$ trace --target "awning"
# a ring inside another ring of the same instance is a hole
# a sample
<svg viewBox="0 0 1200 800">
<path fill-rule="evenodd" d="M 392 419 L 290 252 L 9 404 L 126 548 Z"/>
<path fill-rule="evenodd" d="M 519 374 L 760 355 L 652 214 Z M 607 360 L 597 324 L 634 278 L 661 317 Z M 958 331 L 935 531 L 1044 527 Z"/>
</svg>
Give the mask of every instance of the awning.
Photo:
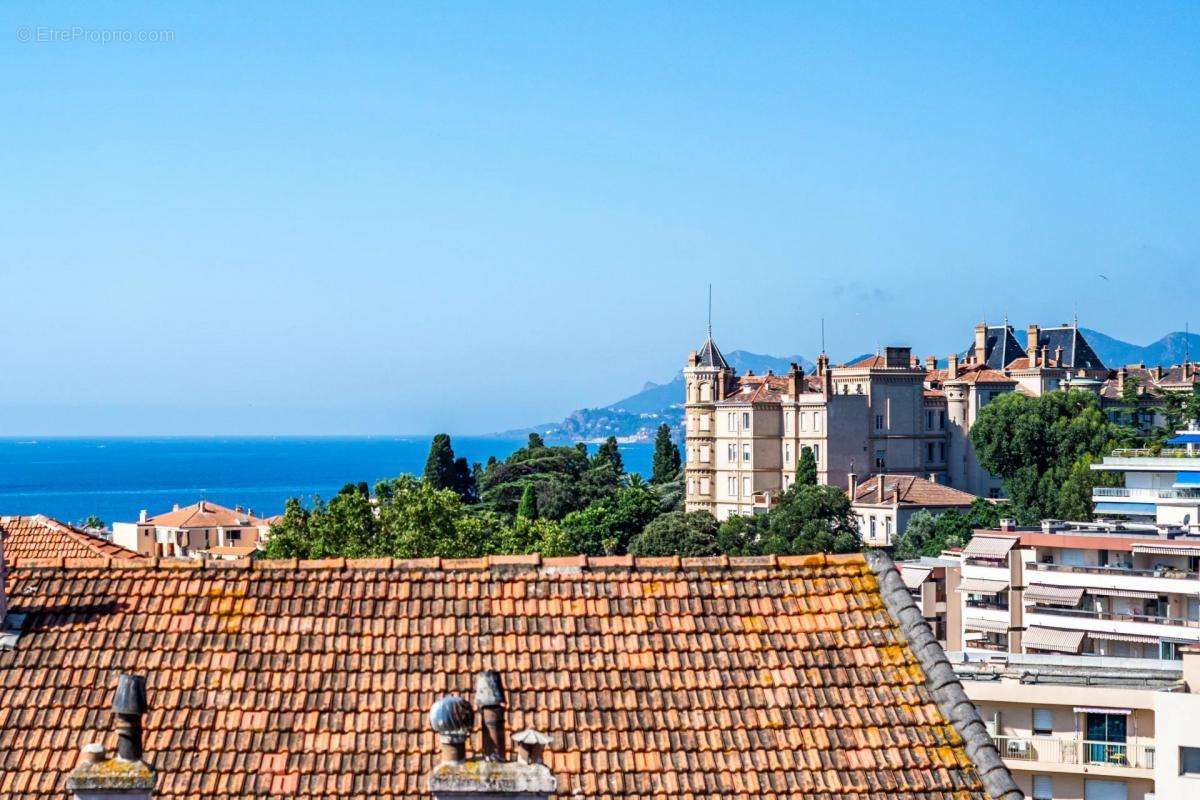
<svg viewBox="0 0 1200 800">
<path fill-rule="evenodd" d="M 1155 504 L 1151 503 L 1098 502 L 1097 502 L 1094 506 L 1095 513 L 1118 514 L 1137 516 L 1155 516 L 1157 509 Z"/>
<path fill-rule="evenodd" d="M 910 589 L 916 589 L 923 583 L 932 571 L 931 567 L 920 567 L 916 566 L 900 565 L 900 570 L 902 579 L 906 587 Z"/>
<path fill-rule="evenodd" d="M 1022 641 L 1023 647 L 1056 652 L 1076 654 L 1080 652 L 1085 636 L 1085 632 L 1081 631 L 1057 629 L 1038 626 L 1029 626 L 1025 632 Z"/>
<path fill-rule="evenodd" d="M 1029 602 L 1072 607 L 1078 604 L 1084 593 L 1083 587 L 1066 587 L 1036 584 L 1028 586 L 1024 593 L 1024 599 Z"/>
<path fill-rule="evenodd" d="M 961 581 L 958 590 L 960 592 L 982 594 L 996 594 L 1009 588 L 1009 584 L 1005 581 L 999 580 L 992 580 L 976 578 L 966 578 Z"/>
<path fill-rule="evenodd" d="M 1158 594 L 1153 592 L 1137 590 L 1120 589 L 1110 588 L 1099 588 L 1089 587 L 1085 590 L 1091 595 L 1137 599 L 1157 599 Z"/>
<path fill-rule="evenodd" d="M 1200 473 L 1194 472 L 1180 472 L 1176 474 L 1174 488 L 1193 488 L 1200 487 Z"/>
<path fill-rule="evenodd" d="M 1180 444 L 1200 444 L 1200 433 L 1188 432 L 1190 433 L 1182 433 L 1168 440 L 1167 439 L 1167 444 L 1171 444 L 1175 445 Z"/>
<path fill-rule="evenodd" d="M 1175 543 L 1135 542 L 1132 546 L 1132 552 L 1154 555 L 1200 556 L 1200 540 L 1191 546 L 1184 544 Z"/>
<path fill-rule="evenodd" d="M 965 546 L 962 553 L 965 558 L 979 558 L 999 560 L 1006 558 L 1007 554 L 1018 542 L 1017 538 L 1007 537 L 985 536 L 975 535 Z"/>
<path fill-rule="evenodd" d="M 963 624 L 966 629 L 982 631 L 992 633 L 997 633 L 1004 634 L 1008 633 L 1009 626 L 1007 622 L 973 618 L 969 618 L 964 620 Z"/>
<path fill-rule="evenodd" d="M 1073 707 L 1073 713 L 1090 713 L 1120 715 L 1132 715 L 1132 710 L 1128 709 L 1096 707 Z"/>
<path fill-rule="evenodd" d="M 1152 636 L 1122 633 L 1089 631 L 1088 636 L 1093 639 L 1099 639 L 1109 641 L 1114 641 L 1147 644 L 1158 644 L 1162 639 L 1156 636 Z"/>
</svg>

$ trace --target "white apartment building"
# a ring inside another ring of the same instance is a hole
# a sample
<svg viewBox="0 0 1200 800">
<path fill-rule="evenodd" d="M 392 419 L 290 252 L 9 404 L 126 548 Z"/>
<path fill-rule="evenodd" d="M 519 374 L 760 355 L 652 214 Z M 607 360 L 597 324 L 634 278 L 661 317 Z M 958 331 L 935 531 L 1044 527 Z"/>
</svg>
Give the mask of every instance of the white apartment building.
<svg viewBox="0 0 1200 800">
<path fill-rule="evenodd" d="M 1154 523 L 1200 530 L 1200 430 L 1178 431 L 1161 451 L 1137 450 L 1118 450 L 1091 467 L 1095 471 L 1123 473 L 1124 487 L 1094 487 L 1093 499 L 1096 516 L 1100 518 Z"/>
<path fill-rule="evenodd" d="M 967 694 L 977 708 L 1014 778 L 1030 800 L 1186 800 L 1200 796 L 1200 667 L 1200 650 L 1187 650 L 1179 661 L 1026 654 L 1013 654 L 984 659 L 948 654 Z"/>
<path fill-rule="evenodd" d="M 961 553 L 962 563 L 963 645 L 965 652 L 1048 653 L 1158 659 L 1177 659 L 1179 646 L 1200 641 L 1200 538 L 1181 529 L 1114 523 L 1061 523 L 1047 520 L 1040 528 L 1019 528 L 1006 524 L 998 531 L 978 531 Z"/>
</svg>

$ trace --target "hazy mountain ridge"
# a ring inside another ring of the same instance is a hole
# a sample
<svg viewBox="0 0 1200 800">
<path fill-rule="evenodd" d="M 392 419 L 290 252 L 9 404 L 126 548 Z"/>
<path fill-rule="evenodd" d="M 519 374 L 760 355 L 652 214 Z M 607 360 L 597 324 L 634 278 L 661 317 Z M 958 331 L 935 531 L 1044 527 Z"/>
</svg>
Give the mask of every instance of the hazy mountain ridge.
<svg viewBox="0 0 1200 800">
<path fill-rule="evenodd" d="M 651 441 L 659 424 L 666 422 L 678 430 L 683 415 L 684 387 L 682 370 L 665 383 L 646 382 L 640 391 L 602 407 L 579 409 L 560 422 L 539 424 L 530 428 L 507 431 L 500 435 L 523 436 L 534 430 L 552 441 L 592 441 L 614 436 L 623 441 Z M 1170 333 L 1145 346 L 1132 344 L 1091 329 L 1080 329 L 1104 363 L 1113 369 L 1125 364 L 1141 363 L 1168 366 L 1182 362 L 1187 352 L 1193 360 L 1200 358 L 1200 334 Z M 812 361 L 798 355 L 781 357 L 736 350 L 724 354 L 727 360 L 740 376 L 750 371 L 760 375 L 770 370 L 784 375 L 794 360 L 810 373 L 815 367 Z M 850 363 L 862 357 L 857 356 L 837 363 Z"/>
</svg>

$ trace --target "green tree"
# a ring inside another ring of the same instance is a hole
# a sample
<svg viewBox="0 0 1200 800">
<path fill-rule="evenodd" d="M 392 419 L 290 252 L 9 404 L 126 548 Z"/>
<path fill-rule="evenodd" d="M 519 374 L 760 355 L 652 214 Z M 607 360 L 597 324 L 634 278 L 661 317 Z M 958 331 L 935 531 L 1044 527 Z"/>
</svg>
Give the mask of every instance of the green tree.
<svg viewBox="0 0 1200 800">
<path fill-rule="evenodd" d="M 670 426 L 664 422 L 658 428 L 655 440 L 655 446 L 652 463 L 652 472 L 651 483 L 664 483 L 675 479 L 681 467 L 681 458 L 679 448 L 672 440 Z"/>
<path fill-rule="evenodd" d="M 923 509 L 916 512 L 909 517 L 906 527 L 897 540 L 894 547 L 894 554 L 897 559 L 913 559 L 927 554 L 927 545 L 934 540 L 936 533 L 934 518 L 928 510 Z"/>
<path fill-rule="evenodd" d="M 758 524 L 758 546 L 761 552 L 771 554 L 847 553 L 861 550 L 861 539 L 851 511 L 849 499 L 842 490 L 829 486 L 795 485 L 783 493 L 778 505 L 770 510 Z"/>
<path fill-rule="evenodd" d="M 517 510 L 517 518 L 532 521 L 538 519 L 537 499 L 533 484 L 527 484 L 522 495 L 520 503 Z"/>
<path fill-rule="evenodd" d="M 644 487 L 622 487 L 613 496 L 596 501 L 584 509 L 567 515 L 562 522 L 568 548 L 572 553 L 595 555 L 625 553 L 632 537 L 638 533 L 659 513 L 657 496 Z"/>
<path fill-rule="evenodd" d="M 83 523 L 83 528 L 90 530 L 102 530 L 105 526 L 104 522 L 98 515 L 92 514 L 85 519 Z"/>
<path fill-rule="evenodd" d="M 379 503 L 380 543 L 374 554 L 406 558 L 435 556 L 461 557 L 478 553 L 484 543 L 472 540 L 480 535 L 479 518 L 467 516 L 461 498 L 452 490 L 435 488 L 429 484 L 404 475 L 376 485 L 376 493 Z"/>
<path fill-rule="evenodd" d="M 1047 517 L 1063 518 L 1085 512 L 1076 518 L 1090 518 L 1090 510 L 1078 508 L 1078 488 L 1084 479 L 1077 466 L 1080 459 L 1096 457 L 1128 441 L 1128 431 L 1112 424 L 1101 412 L 1097 396 L 1079 389 L 1066 392 L 1052 392 L 1036 398 L 1013 392 L 994 399 L 982 408 L 970 433 L 970 438 L 982 466 L 1002 479 L 1006 493 L 1012 500 L 1013 513 L 1019 521 L 1030 524 Z M 1064 484 L 1074 476 L 1074 494 L 1063 494 Z"/>
<path fill-rule="evenodd" d="M 686 557 L 715 555 L 721 553 L 721 545 L 718 536 L 718 523 L 712 515 L 705 511 L 675 512 L 660 515 L 647 524 L 641 533 L 632 538 L 629 544 L 629 552 L 638 556 L 662 556 L 677 555 Z"/>
<path fill-rule="evenodd" d="M 597 466 L 609 465 L 618 478 L 624 475 L 624 468 L 623 461 L 616 438 L 611 435 L 600 445 L 592 462 Z"/>
<path fill-rule="evenodd" d="M 423 476 L 425 481 L 434 489 L 451 489 L 454 485 L 454 465 L 455 459 L 450 436 L 444 433 L 439 433 L 433 437 L 425 465 Z"/>
<path fill-rule="evenodd" d="M 814 453 L 811 447 L 802 446 L 796 469 L 796 484 L 801 485 L 816 486 L 818 482 L 817 464 Z"/>
<path fill-rule="evenodd" d="M 546 447 L 545 443 L 541 435 L 536 432 L 531 432 L 528 437 L 527 448 L 531 450 Z"/>
</svg>

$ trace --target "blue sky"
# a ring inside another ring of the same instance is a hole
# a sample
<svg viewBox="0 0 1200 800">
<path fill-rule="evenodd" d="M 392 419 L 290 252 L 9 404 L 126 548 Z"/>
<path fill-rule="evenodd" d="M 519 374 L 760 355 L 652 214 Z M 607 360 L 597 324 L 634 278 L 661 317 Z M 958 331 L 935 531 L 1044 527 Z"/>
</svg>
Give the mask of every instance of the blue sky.
<svg viewBox="0 0 1200 800">
<path fill-rule="evenodd" d="M 1060 323 L 1077 307 L 1083 324 L 1141 344 L 1183 326 L 1193 308 L 1200 256 L 1197 168 L 1200 5 L 1159 3 L 1007 4 L 363 3 L 91 3 L 6 5 L 0 14 L 5 124 L 0 127 L 0 232 L 1 434 L 482 432 L 555 419 L 580 406 L 604 404 L 673 373 L 703 335 L 705 283 L 714 282 L 717 339 L 724 348 L 813 355 L 822 317 L 834 359 L 895 342 L 938 353 L 963 345 L 980 317 Z M 107 30 L 170 31 L 173 41 L 151 43 L 86 41 Z M 48 32 L 75 28 L 86 38 L 45 42 Z"/>
</svg>

